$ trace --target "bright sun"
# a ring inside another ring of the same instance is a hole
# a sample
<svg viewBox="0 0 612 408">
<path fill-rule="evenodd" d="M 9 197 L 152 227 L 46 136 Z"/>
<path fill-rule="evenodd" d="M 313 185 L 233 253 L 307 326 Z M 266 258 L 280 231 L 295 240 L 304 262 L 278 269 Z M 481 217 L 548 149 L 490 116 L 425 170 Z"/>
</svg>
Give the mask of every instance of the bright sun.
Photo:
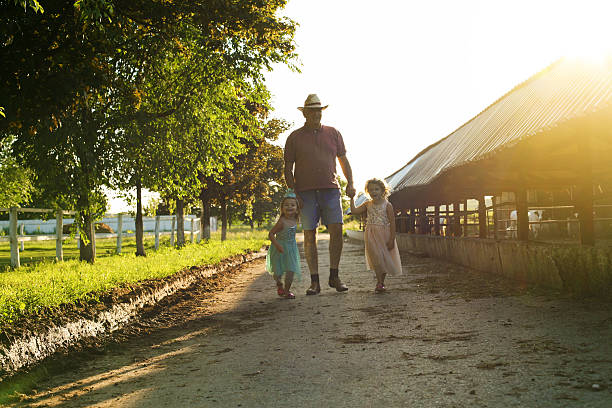
<svg viewBox="0 0 612 408">
<path fill-rule="evenodd" d="M 612 54 L 612 24 L 610 24 L 610 17 L 612 14 L 612 3 L 604 2 L 597 2 L 597 7 L 593 7 L 593 5 L 588 3 L 583 7 L 572 10 L 565 10 L 570 14 L 566 16 L 567 29 L 563 38 L 560 38 L 562 51 L 567 57 L 576 57 L 593 62 L 600 62 L 609 58 Z"/>
</svg>

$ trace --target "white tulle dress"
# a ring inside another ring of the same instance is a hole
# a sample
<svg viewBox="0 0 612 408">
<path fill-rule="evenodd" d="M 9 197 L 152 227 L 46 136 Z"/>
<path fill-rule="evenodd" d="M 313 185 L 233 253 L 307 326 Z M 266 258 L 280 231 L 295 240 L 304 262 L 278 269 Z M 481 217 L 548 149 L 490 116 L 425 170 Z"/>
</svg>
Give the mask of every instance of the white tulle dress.
<svg viewBox="0 0 612 408">
<path fill-rule="evenodd" d="M 393 250 L 387 249 L 387 243 L 390 237 L 390 222 L 396 220 L 389 220 L 387 214 L 387 206 L 390 203 L 386 200 L 382 203 L 376 204 L 372 201 L 367 201 L 367 219 L 365 229 L 365 246 L 366 264 L 369 270 L 393 276 L 402 275 L 402 268 L 398 247 L 396 241 Z"/>
</svg>

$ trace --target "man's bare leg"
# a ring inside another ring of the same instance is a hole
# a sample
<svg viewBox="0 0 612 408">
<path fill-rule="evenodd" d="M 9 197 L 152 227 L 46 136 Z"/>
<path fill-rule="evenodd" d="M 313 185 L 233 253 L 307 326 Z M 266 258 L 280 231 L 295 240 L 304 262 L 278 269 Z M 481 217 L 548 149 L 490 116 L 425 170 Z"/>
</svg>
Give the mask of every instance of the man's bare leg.
<svg viewBox="0 0 612 408">
<path fill-rule="evenodd" d="M 337 291 L 345 291 L 349 289 L 340 280 L 338 276 L 338 269 L 343 246 L 342 228 L 342 224 L 329 224 L 328 229 L 330 236 L 329 250 L 330 258 L 330 269 L 329 286 L 336 288 Z"/>
<path fill-rule="evenodd" d="M 330 269 L 338 269 L 342 250 L 343 249 L 342 228 L 342 224 L 329 224 L 328 229 L 330 236 L 329 250 L 330 260 Z"/>
<path fill-rule="evenodd" d="M 320 288 L 318 270 L 318 254 L 316 240 L 316 230 L 304 230 L 304 251 L 308 266 L 311 278 L 311 284 L 308 290 L 307 289 L 307 294 L 316 294 L 320 292 Z"/>
</svg>

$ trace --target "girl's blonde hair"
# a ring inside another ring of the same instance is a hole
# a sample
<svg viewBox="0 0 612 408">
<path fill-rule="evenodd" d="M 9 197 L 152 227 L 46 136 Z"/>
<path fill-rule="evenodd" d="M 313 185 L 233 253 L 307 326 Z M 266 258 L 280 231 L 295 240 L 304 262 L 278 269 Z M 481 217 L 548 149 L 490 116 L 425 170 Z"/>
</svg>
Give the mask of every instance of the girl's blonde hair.
<svg viewBox="0 0 612 408">
<path fill-rule="evenodd" d="M 369 196 L 369 186 L 372 184 L 378 185 L 383 191 L 383 198 L 387 198 L 389 194 L 389 187 L 385 181 L 377 178 L 373 178 L 366 181 L 365 185 L 365 189 Z"/>
<path fill-rule="evenodd" d="M 295 197 L 287 196 L 282 199 L 282 200 L 280 204 L 280 217 L 286 216 L 283 213 L 283 205 L 285 201 L 291 199 L 291 200 L 295 200 L 296 204 L 296 210 L 295 219 L 299 221 L 300 209 L 299 202 L 297 198 Z"/>
</svg>

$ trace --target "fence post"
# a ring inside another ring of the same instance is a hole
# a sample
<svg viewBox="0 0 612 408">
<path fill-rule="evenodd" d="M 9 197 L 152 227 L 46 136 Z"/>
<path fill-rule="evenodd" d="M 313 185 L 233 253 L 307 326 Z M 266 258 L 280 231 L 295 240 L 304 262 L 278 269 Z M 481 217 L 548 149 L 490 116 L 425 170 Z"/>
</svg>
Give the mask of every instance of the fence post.
<svg viewBox="0 0 612 408">
<path fill-rule="evenodd" d="M 172 216 L 171 221 L 171 229 L 170 242 L 170 246 L 173 247 L 174 247 L 174 241 L 175 243 L 174 234 L 175 228 L 176 216 Z"/>
<path fill-rule="evenodd" d="M 158 215 L 156 215 L 155 220 L 155 249 L 156 251 L 159 249 L 159 245 L 160 227 L 160 216 Z"/>
<path fill-rule="evenodd" d="M 191 226 L 190 237 L 191 243 L 193 243 L 195 242 L 194 227 L 195 223 L 195 219 L 193 218 L 191 218 Z"/>
<path fill-rule="evenodd" d="M 63 210 L 59 209 L 56 212 L 56 261 L 63 261 Z"/>
<path fill-rule="evenodd" d="M 196 235 L 196 239 L 197 243 L 200 243 L 202 234 L 202 222 L 201 224 L 202 217 L 199 218 L 195 220 L 198 222 L 195 224 L 199 226 L 198 232 Z"/>
<path fill-rule="evenodd" d="M 24 225 L 23 222 L 20 226 L 20 235 L 22 238 L 25 234 L 24 233 Z M 23 239 L 20 243 L 21 249 L 21 251 L 24 251 L 24 243 Z"/>
<path fill-rule="evenodd" d="M 123 219 L 123 214 L 119 213 L 118 215 L 117 236 L 116 250 L 117 254 L 121 254 L 122 242 Z"/>
<path fill-rule="evenodd" d="M 19 249 L 19 245 L 17 237 L 17 207 L 11 207 L 9 211 L 9 237 L 10 241 L 11 261 L 11 265 L 14 269 L 20 267 Z"/>
</svg>

